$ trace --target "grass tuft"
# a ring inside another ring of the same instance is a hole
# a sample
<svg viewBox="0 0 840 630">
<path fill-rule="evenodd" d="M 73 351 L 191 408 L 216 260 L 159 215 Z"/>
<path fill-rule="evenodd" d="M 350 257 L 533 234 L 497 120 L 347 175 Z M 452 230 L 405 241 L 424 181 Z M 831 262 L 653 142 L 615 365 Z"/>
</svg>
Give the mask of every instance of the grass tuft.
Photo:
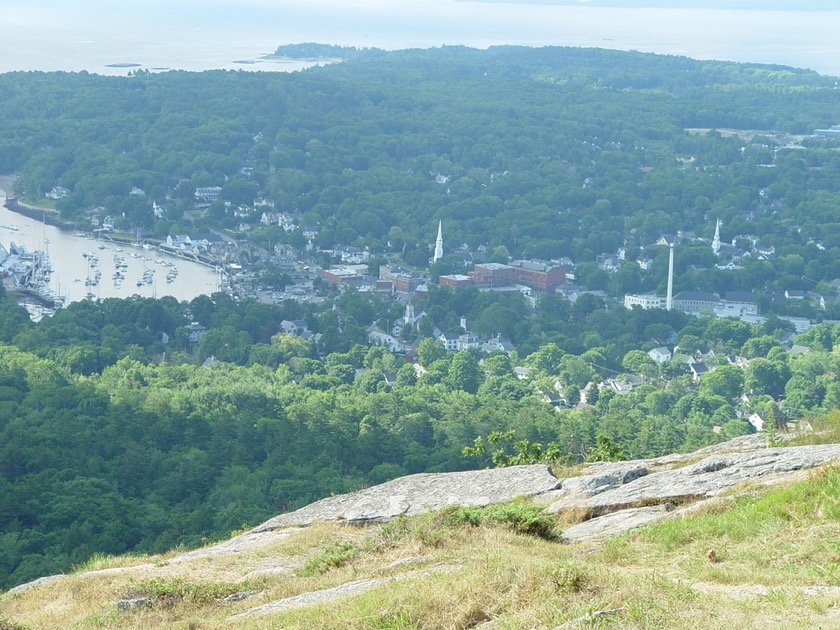
<svg viewBox="0 0 840 630">
<path fill-rule="evenodd" d="M 562 593 L 578 593 L 584 590 L 591 581 L 591 578 L 588 571 L 580 566 L 572 565 L 569 565 L 558 568 L 551 572 L 550 576 L 557 589 Z"/>
<path fill-rule="evenodd" d="M 417 540 L 427 547 L 436 548 L 443 546 L 446 542 L 461 533 L 464 526 L 476 527 L 483 526 L 504 528 L 519 534 L 532 536 L 551 541 L 559 540 L 561 535 L 558 518 L 545 512 L 545 507 L 534 504 L 525 499 L 516 499 L 509 502 L 486 507 L 453 505 L 412 518 L 399 518 L 384 525 L 376 535 L 383 546 L 398 544 L 407 539 Z"/>
<path fill-rule="evenodd" d="M 360 556 L 366 550 L 365 546 L 361 546 L 349 541 L 340 540 L 331 542 L 324 550 L 309 558 L 301 568 L 297 570 L 296 575 L 300 577 L 314 577 L 322 574 L 333 568 L 342 566 Z"/>
<path fill-rule="evenodd" d="M 155 578 L 150 580 L 138 581 L 133 581 L 128 592 L 124 594 L 124 599 L 130 599 L 144 597 L 149 599 L 156 605 L 164 607 L 170 607 L 183 603 L 198 604 L 202 605 L 207 604 L 217 603 L 232 594 L 255 588 L 254 586 L 244 583 L 218 583 L 189 581 L 182 578 Z"/>
</svg>

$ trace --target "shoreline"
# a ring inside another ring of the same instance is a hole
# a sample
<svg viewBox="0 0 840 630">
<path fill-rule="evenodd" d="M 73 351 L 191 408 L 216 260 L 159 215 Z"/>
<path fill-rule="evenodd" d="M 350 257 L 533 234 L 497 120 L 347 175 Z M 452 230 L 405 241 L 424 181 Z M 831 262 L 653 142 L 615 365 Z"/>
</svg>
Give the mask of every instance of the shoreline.
<svg viewBox="0 0 840 630">
<path fill-rule="evenodd" d="M 6 197 L 4 205 L 7 210 L 34 220 L 56 227 L 62 231 L 71 232 L 77 231 L 75 224 L 61 219 L 58 213 L 52 209 L 35 206 L 21 202 L 17 197 Z M 218 269 L 224 263 L 199 255 L 193 257 L 184 255 L 176 249 L 168 247 L 165 241 L 158 239 L 147 239 L 143 241 L 153 249 L 157 249 L 184 260 L 197 263 L 213 269 Z M 127 245 L 134 245 L 131 235 L 116 233 L 102 234 L 103 239 L 110 242 Z"/>
<path fill-rule="evenodd" d="M 14 213 L 22 215 L 34 220 L 42 221 L 47 224 L 57 227 L 63 230 L 74 230 L 74 224 L 70 222 L 61 219 L 60 214 L 54 209 L 32 205 L 21 201 L 19 197 L 13 194 L 14 186 L 18 176 L 14 174 L 8 175 L 0 175 L 0 196 L 5 196 L 5 201 L 1 204 Z"/>
<path fill-rule="evenodd" d="M 62 219 L 57 211 L 47 208 L 29 205 L 21 201 L 16 197 L 7 197 L 4 204 L 7 209 L 18 214 L 20 214 L 34 220 L 41 221 L 65 231 L 72 231 L 74 228 L 74 224 Z"/>
</svg>

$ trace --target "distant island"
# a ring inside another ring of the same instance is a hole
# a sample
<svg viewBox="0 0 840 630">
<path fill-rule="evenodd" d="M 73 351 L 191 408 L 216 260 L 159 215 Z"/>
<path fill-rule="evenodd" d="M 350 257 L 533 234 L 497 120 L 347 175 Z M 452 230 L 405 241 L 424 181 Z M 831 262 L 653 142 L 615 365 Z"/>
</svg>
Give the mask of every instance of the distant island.
<svg viewBox="0 0 840 630">
<path fill-rule="evenodd" d="M 359 53 L 360 49 L 350 46 L 344 46 L 316 43 L 301 43 L 297 44 L 288 44 L 279 46 L 271 57 L 278 57 L 296 59 L 348 59 Z"/>
<path fill-rule="evenodd" d="M 142 66 L 138 63 L 114 63 L 110 64 L 106 64 L 106 67 L 113 68 L 133 68 Z"/>
</svg>

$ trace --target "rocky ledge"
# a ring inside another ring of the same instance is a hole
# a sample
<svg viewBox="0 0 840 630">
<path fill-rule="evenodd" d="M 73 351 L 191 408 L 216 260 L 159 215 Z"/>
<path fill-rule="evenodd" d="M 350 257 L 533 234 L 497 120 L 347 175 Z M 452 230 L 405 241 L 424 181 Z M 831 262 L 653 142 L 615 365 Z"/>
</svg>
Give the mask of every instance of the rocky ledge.
<svg viewBox="0 0 840 630">
<path fill-rule="evenodd" d="M 300 528 L 319 522 L 358 524 L 383 523 L 404 515 L 410 516 L 452 505 L 485 506 L 526 496 L 574 524 L 564 528 L 563 539 L 570 543 L 595 540 L 624 532 L 635 527 L 697 509 L 708 501 L 720 500 L 719 495 L 790 480 L 810 469 L 840 461 L 840 444 L 768 448 L 760 434 L 740 438 L 690 454 L 666 456 L 647 460 L 587 464 L 578 475 L 559 479 L 544 464 L 451 473 L 411 475 L 353 493 L 330 497 L 290 513 L 282 514 L 251 530 L 222 543 L 176 556 L 159 566 L 147 563 L 127 568 L 106 569 L 90 573 L 156 575 L 161 572 L 189 572 L 219 556 L 247 557 L 264 554 L 247 566 L 247 577 L 290 572 L 299 564 L 301 558 L 278 558 L 261 550 L 271 549 L 284 539 L 300 532 Z M 16 594 L 68 576 L 51 576 L 10 590 Z M 282 608 L 300 605 L 305 601 L 293 598 L 282 602 Z M 262 607 L 248 612 L 263 615 Z M 143 603 L 128 602 L 124 606 L 139 606 Z M 346 594 L 339 589 L 330 597 Z M 357 586 L 367 588 L 368 582 Z"/>
<path fill-rule="evenodd" d="M 554 476 L 545 465 L 534 465 L 451 473 L 411 475 L 353 493 L 326 498 L 296 511 L 276 516 L 248 533 L 252 535 L 292 526 L 304 526 L 321 521 L 341 521 L 349 524 L 382 523 L 402 515 L 409 516 L 455 504 L 485 506 L 523 496 L 545 505 L 550 513 L 571 514 L 583 522 L 565 529 L 564 538 L 570 542 L 613 535 L 672 514 L 724 493 L 745 482 L 754 482 L 766 485 L 788 479 L 795 473 L 840 460 L 840 444 L 768 448 L 763 435 L 750 435 L 690 454 L 672 455 L 646 460 L 588 464 L 580 475 L 563 479 Z"/>
<path fill-rule="evenodd" d="M 815 467 L 840 461 L 840 444 L 767 448 L 761 434 L 740 438 L 687 455 L 673 455 L 645 460 L 586 464 L 575 476 L 556 477 L 546 465 L 535 465 L 451 473 L 411 475 L 349 494 L 326 498 L 296 511 L 280 515 L 255 528 L 222 543 L 159 561 L 91 571 L 83 579 L 138 580 L 205 574 L 214 561 L 218 572 L 229 580 L 291 574 L 305 559 L 299 552 L 277 551 L 287 539 L 304 535 L 304 528 L 319 522 L 358 524 L 380 523 L 452 505 L 486 506 L 525 496 L 573 524 L 564 528 L 563 537 L 568 544 L 597 540 L 664 518 L 678 518 L 680 514 L 702 507 L 706 502 L 725 500 L 721 495 L 752 491 L 757 486 L 789 480 Z M 278 599 L 263 597 L 258 590 L 244 589 L 229 596 L 226 603 L 253 599 L 254 604 L 227 617 L 232 626 L 254 617 L 349 597 L 398 580 L 423 579 L 434 573 L 462 570 L 458 562 L 423 556 L 400 558 L 369 577 L 314 591 L 290 593 Z M 129 588 L 124 599 L 110 602 L 114 616 L 141 614 L 152 605 L 150 598 L 133 596 Z M 2 597 L 22 598 L 29 589 L 51 589 L 55 580 L 81 580 L 82 576 L 51 576 L 11 590 Z M 583 616 L 559 627 L 572 627 L 590 619 Z M 601 545 L 587 545 L 579 553 L 586 553 Z"/>
<path fill-rule="evenodd" d="M 321 521 L 342 521 L 354 524 L 385 522 L 400 516 L 411 516 L 452 505 L 483 506 L 505 502 L 521 496 L 529 497 L 542 494 L 558 488 L 561 483 L 544 464 L 449 473 L 422 473 L 403 477 L 353 493 L 325 498 L 298 510 L 275 517 L 254 529 L 254 534 L 288 526 L 302 526 Z"/>
</svg>

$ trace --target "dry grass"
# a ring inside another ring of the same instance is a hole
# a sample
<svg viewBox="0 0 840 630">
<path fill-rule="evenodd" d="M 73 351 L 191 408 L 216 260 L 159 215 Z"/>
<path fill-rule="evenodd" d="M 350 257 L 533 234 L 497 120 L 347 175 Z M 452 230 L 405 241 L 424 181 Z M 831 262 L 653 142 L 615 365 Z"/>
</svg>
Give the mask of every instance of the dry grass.
<svg viewBox="0 0 840 630">
<path fill-rule="evenodd" d="M 834 410 L 823 416 L 807 418 L 807 423 L 812 427 L 812 431 L 807 431 L 793 437 L 790 441 L 790 445 L 807 445 L 830 444 L 840 443 L 840 410 Z"/>
<path fill-rule="evenodd" d="M 456 525 L 443 514 L 409 519 L 383 529 L 321 524 L 243 547 L 241 552 L 180 560 L 176 557 L 122 560 L 102 557 L 90 563 L 95 573 L 76 573 L 61 581 L 0 599 L 1 618 L 32 628 L 255 629 L 265 628 L 375 630 L 550 628 L 599 610 L 621 610 L 580 627 L 697 629 L 695 628 L 840 628 L 840 470 L 825 469 L 794 485 L 730 497 L 680 518 L 656 524 L 596 546 L 562 544 L 514 532 L 498 524 Z M 399 578 L 348 598 L 267 615 L 230 618 L 237 612 L 295 595 L 326 589 L 366 578 Z M 328 563 L 304 577 L 294 571 L 254 573 L 256 568 L 328 556 L 339 539 L 360 550 L 335 564 Z M 115 601 L 139 592 L 188 594 L 129 612 L 118 612 Z M 246 601 L 223 602 L 221 596 L 239 589 L 262 590 Z M 389 566 L 397 560 L 418 557 L 414 563 Z M 822 591 L 804 591 L 805 586 L 827 587 Z"/>
<path fill-rule="evenodd" d="M 586 463 L 569 464 L 562 462 L 556 462 L 549 465 L 550 472 L 557 478 L 562 480 L 584 475 L 591 474 L 590 464 Z"/>
</svg>

